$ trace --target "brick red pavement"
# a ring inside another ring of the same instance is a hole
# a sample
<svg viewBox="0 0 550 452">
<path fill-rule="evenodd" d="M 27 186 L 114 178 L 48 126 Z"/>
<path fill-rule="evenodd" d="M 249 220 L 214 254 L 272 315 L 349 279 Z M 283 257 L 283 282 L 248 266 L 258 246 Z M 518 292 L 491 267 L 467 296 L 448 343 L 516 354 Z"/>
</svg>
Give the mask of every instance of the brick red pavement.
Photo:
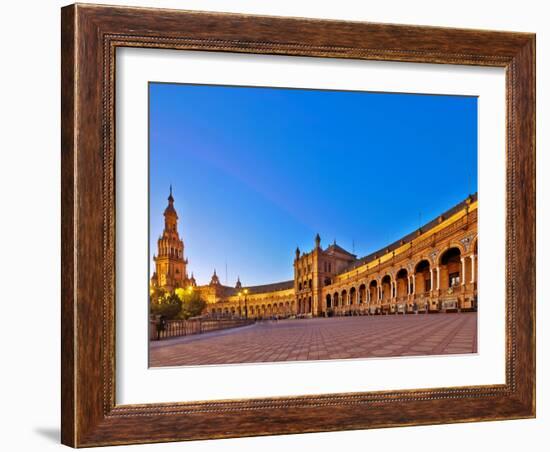
<svg viewBox="0 0 550 452">
<path fill-rule="evenodd" d="M 251 326 L 151 343 L 150 354 L 151 367 L 166 366 L 296 361 L 400 356 L 477 353 L 477 313 L 451 313 L 446 314 L 398 315 L 354 317 L 320 318 L 295 320 L 283 320 L 276 322 L 259 322 Z"/>
</svg>

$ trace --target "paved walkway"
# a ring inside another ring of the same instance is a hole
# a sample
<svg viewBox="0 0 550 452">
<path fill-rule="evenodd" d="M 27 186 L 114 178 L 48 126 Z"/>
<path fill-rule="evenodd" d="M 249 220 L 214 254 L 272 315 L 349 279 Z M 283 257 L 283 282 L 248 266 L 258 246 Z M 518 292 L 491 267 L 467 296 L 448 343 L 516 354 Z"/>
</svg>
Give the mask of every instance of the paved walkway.
<svg viewBox="0 0 550 452">
<path fill-rule="evenodd" d="M 477 353 L 477 313 L 445 314 L 400 315 L 303 319 L 299 320 L 284 320 L 276 322 L 259 322 L 251 326 L 164 341 L 152 342 L 150 350 L 150 363 L 151 367 L 166 366 L 220 364 L 339 359 L 401 356 Z"/>
</svg>

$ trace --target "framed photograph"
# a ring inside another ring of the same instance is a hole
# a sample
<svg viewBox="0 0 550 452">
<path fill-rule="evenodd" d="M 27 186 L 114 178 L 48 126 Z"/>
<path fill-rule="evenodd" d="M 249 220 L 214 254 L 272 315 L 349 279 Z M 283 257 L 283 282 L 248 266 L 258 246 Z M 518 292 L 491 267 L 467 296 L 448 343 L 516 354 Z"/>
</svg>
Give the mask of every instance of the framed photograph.
<svg viewBox="0 0 550 452">
<path fill-rule="evenodd" d="M 535 417 L 535 38 L 534 34 L 76 4 L 62 8 L 62 443 L 78 447 L 526 418 Z"/>
</svg>

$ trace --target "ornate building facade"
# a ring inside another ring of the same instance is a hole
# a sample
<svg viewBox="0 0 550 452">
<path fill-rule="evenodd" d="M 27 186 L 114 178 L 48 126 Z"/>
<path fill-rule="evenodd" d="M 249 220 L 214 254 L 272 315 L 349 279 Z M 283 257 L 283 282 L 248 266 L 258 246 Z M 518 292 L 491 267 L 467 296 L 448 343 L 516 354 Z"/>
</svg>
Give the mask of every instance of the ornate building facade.
<svg viewBox="0 0 550 452">
<path fill-rule="evenodd" d="M 293 265 L 294 279 L 265 285 L 244 287 L 239 278 L 234 288 L 222 285 L 215 271 L 208 285 L 197 286 L 194 278 L 187 278 L 187 261 L 182 253 L 184 248 L 177 231 L 177 215 L 173 205 L 174 201 L 170 190 L 169 204 L 165 211 L 165 231 L 158 241 L 158 254 L 155 258 L 156 269 L 151 280 L 151 286 L 172 290 L 178 287 L 194 287 L 207 303 L 207 314 L 213 316 L 231 316 L 253 318 L 285 317 L 290 316 L 309 317 L 343 315 L 370 315 L 400 313 L 477 310 L 477 220 L 478 206 L 477 195 L 473 195 L 418 229 L 380 250 L 360 258 L 334 243 L 325 248 L 321 247 L 321 238 L 317 233 L 312 251 L 306 252 L 296 249 Z"/>
</svg>

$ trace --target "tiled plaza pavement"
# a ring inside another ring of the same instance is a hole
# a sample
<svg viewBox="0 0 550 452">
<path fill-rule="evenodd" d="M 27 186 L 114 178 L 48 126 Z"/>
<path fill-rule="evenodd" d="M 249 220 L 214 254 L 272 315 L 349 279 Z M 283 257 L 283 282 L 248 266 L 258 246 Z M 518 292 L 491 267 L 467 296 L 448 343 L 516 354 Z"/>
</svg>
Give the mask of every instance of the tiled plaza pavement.
<svg viewBox="0 0 550 452">
<path fill-rule="evenodd" d="M 150 365 L 154 367 L 164 366 L 245 363 L 339 359 L 442 354 L 459 354 L 477 352 L 477 313 L 446 314 L 320 318 L 296 320 L 283 320 L 276 322 L 259 322 L 250 326 L 150 343 Z"/>
</svg>

